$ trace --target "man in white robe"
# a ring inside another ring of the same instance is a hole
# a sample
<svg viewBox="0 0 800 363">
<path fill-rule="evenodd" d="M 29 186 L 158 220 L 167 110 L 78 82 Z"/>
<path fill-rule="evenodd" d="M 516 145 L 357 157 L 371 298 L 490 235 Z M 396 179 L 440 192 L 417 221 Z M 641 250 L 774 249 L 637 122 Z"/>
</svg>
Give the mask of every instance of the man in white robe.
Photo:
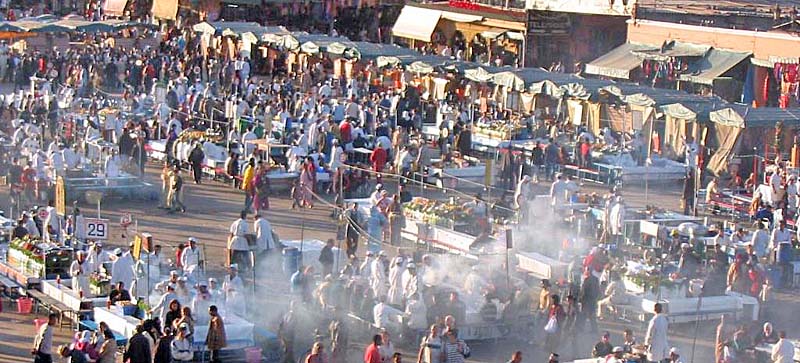
<svg viewBox="0 0 800 363">
<path fill-rule="evenodd" d="M 621 197 L 617 197 L 616 201 L 609 209 L 609 214 L 608 218 L 609 224 L 608 229 L 610 233 L 615 239 L 614 243 L 618 243 L 621 241 L 615 241 L 622 236 L 624 229 L 624 223 L 626 211 L 625 207 L 624 202 Z"/>
<path fill-rule="evenodd" d="M 71 287 L 75 293 L 81 290 L 86 294 L 89 294 L 89 288 L 88 277 L 89 271 L 85 271 L 86 261 L 86 254 L 83 250 L 76 253 L 76 258 L 70 265 L 69 273 L 71 280 Z"/>
<path fill-rule="evenodd" d="M 658 302 L 654 307 L 655 314 L 648 325 L 644 343 L 647 347 L 647 357 L 648 361 L 659 362 L 669 357 L 669 352 L 670 348 L 667 335 L 668 333 L 668 321 L 666 317 L 662 312 L 664 307 Z"/>
<path fill-rule="evenodd" d="M 386 254 L 384 251 L 380 251 L 377 258 L 373 262 L 371 268 L 370 285 L 376 298 L 379 297 L 385 297 L 388 291 L 386 284 L 387 276 L 386 278 L 385 269 Z"/>
<path fill-rule="evenodd" d="M 121 249 L 117 248 L 114 252 L 116 259 L 112 265 L 112 271 L 111 284 L 115 285 L 120 281 L 124 283 L 124 286 L 131 286 L 134 279 L 134 261 L 130 251 L 123 253 Z"/>
<path fill-rule="evenodd" d="M 390 304 L 395 306 L 402 305 L 403 292 L 402 275 L 405 271 L 404 259 L 401 257 L 396 257 L 393 261 L 389 273 L 389 282 L 390 286 L 388 292 L 387 302 Z"/>
</svg>

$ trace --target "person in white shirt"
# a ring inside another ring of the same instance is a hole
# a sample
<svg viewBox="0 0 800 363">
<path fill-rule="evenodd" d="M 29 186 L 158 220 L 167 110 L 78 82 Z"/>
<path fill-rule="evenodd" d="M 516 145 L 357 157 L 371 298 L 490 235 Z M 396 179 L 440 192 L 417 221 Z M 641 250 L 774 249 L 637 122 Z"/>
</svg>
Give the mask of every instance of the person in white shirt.
<svg viewBox="0 0 800 363">
<path fill-rule="evenodd" d="M 242 141 L 241 141 L 244 146 L 245 150 L 245 156 L 247 157 L 251 155 L 254 151 L 256 147 L 256 145 L 252 143 L 248 143 L 248 141 L 252 141 L 258 138 L 253 129 L 253 125 L 248 125 L 246 132 L 242 136 Z"/>
<path fill-rule="evenodd" d="M 123 254 L 122 249 L 118 248 L 113 251 L 116 258 L 112 265 L 112 271 L 111 284 L 115 285 L 120 281 L 124 283 L 124 286 L 131 286 L 134 279 L 134 260 L 129 251 Z"/>
<path fill-rule="evenodd" d="M 229 229 L 228 250 L 229 264 L 240 263 L 244 264 L 247 260 L 247 255 L 249 251 L 249 246 L 247 241 L 245 235 L 249 233 L 249 228 L 246 219 L 246 211 L 240 211 L 240 218 L 232 223 Z"/>
<path fill-rule="evenodd" d="M 23 215 L 24 226 L 30 235 L 32 237 L 33 237 L 37 238 L 41 236 L 40 231 L 36 223 L 30 215 L 29 216 L 27 212 L 24 212 Z"/>
<path fill-rule="evenodd" d="M 331 86 L 327 82 L 319 86 L 319 89 L 318 94 L 321 98 L 325 99 L 330 97 L 332 90 Z"/>
<path fill-rule="evenodd" d="M 52 200 L 50 200 L 47 207 L 44 209 L 47 213 L 47 217 L 45 218 L 43 228 L 44 228 L 43 235 L 44 239 L 49 242 L 54 243 L 58 242 L 61 231 L 61 220 L 54 205 L 56 203 Z"/>
<path fill-rule="evenodd" d="M 111 178 L 120 176 L 120 163 L 118 155 L 117 157 L 117 152 L 114 148 L 109 156 L 107 156 L 104 164 L 105 176 L 107 178 Z"/>
<path fill-rule="evenodd" d="M 30 353 L 35 357 L 35 361 L 48 362 L 52 362 L 53 336 L 53 332 L 54 328 L 57 323 L 59 318 L 58 314 L 53 313 L 49 314 L 47 324 L 42 325 L 35 337 L 33 346 Z"/>
<path fill-rule="evenodd" d="M 257 213 L 254 218 L 254 232 L 256 236 L 256 247 L 260 255 L 275 247 L 275 243 L 273 239 L 272 228 L 270 222 Z"/>
<path fill-rule="evenodd" d="M 193 237 L 189 237 L 188 242 L 189 246 L 183 249 L 181 253 L 181 264 L 183 269 L 184 275 L 190 278 L 194 277 L 200 262 L 200 251 L 197 245 L 197 240 Z"/>
<path fill-rule="evenodd" d="M 426 314 L 427 310 L 424 302 L 420 300 L 419 294 L 415 294 L 410 296 L 406 303 L 405 313 L 404 315 L 407 320 L 407 326 L 411 329 L 417 331 L 424 330 L 427 324 Z"/>
<path fill-rule="evenodd" d="M 551 206 L 556 209 L 567 202 L 567 198 L 568 186 L 566 182 L 563 174 L 559 174 L 555 182 L 551 185 L 550 194 L 551 202 Z"/>
<path fill-rule="evenodd" d="M 232 289 L 242 292 L 244 291 L 244 286 L 243 282 L 241 278 L 238 274 L 238 265 L 233 264 L 229 266 L 229 274 L 225 276 L 222 286 L 222 292 L 226 295 L 226 299 L 227 298 Z"/>
<path fill-rule="evenodd" d="M 378 299 L 379 303 L 374 306 L 373 311 L 373 324 L 378 328 L 386 328 L 392 326 L 397 326 L 397 316 L 403 315 L 403 312 L 387 304 L 385 296 L 379 296 Z"/>
<path fill-rule="evenodd" d="M 175 115 L 173 115 L 166 127 L 167 130 L 171 130 L 174 128 L 176 135 L 180 135 L 182 131 L 182 123 L 177 119 Z"/>
<path fill-rule="evenodd" d="M 776 228 L 772 232 L 770 239 L 769 252 L 773 251 L 778 248 L 781 243 L 791 243 L 792 234 L 791 231 L 786 228 L 786 221 L 782 220 Z"/>
<path fill-rule="evenodd" d="M 771 359 L 773 363 L 790 363 L 794 362 L 795 347 L 793 343 L 786 338 L 786 332 L 781 330 L 778 334 L 779 340 L 773 347 L 771 353 Z"/>
<path fill-rule="evenodd" d="M 385 266 L 387 261 L 387 254 L 383 251 L 379 251 L 377 258 L 374 259 L 371 266 L 370 285 L 375 297 L 383 297 L 385 298 L 388 292 L 387 279 Z"/>
<path fill-rule="evenodd" d="M 75 152 L 69 144 L 64 147 L 63 152 L 63 158 L 65 165 L 66 169 L 74 169 L 78 167 L 80 163 L 81 159 L 79 155 Z"/>
<path fill-rule="evenodd" d="M 180 276 L 179 272 L 176 270 L 171 270 L 167 279 L 157 283 L 154 287 L 154 290 L 160 292 L 158 293 L 163 293 L 167 291 L 168 286 L 172 285 L 172 287 L 177 286 L 178 280 Z"/>
<path fill-rule="evenodd" d="M 71 280 L 71 288 L 76 292 L 82 289 L 85 293 L 89 292 L 88 276 L 90 272 L 85 269 L 86 265 L 86 255 L 85 251 L 76 251 L 76 258 L 70 265 L 69 273 Z"/>
</svg>

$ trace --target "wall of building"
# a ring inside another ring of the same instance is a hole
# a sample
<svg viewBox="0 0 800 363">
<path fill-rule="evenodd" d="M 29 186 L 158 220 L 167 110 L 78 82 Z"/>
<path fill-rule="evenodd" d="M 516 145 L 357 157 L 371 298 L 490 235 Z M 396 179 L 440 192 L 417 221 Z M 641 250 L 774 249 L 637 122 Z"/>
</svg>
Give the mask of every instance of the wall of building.
<svg viewBox="0 0 800 363">
<path fill-rule="evenodd" d="M 537 11 L 541 14 L 554 14 L 546 21 L 534 19 L 534 11 L 529 11 L 528 43 L 526 44 L 528 55 L 526 66 L 548 67 L 553 63 L 561 62 L 564 70 L 570 72 L 576 71 L 573 67 L 577 63 L 586 63 L 604 54 L 625 42 L 626 38 L 626 17 L 616 16 Z M 543 24 L 554 29 L 539 29 L 538 26 Z M 558 20 L 564 21 L 563 27 L 558 27 Z"/>
<path fill-rule="evenodd" d="M 659 44 L 666 40 L 676 40 L 691 43 L 710 45 L 716 48 L 720 48 L 753 53 L 756 58 L 768 60 L 770 56 L 798 58 L 800 46 L 800 36 L 782 32 L 763 32 L 695 26 L 671 23 L 642 20 L 628 20 L 628 41 L 633 42 Z"/>
</svg>

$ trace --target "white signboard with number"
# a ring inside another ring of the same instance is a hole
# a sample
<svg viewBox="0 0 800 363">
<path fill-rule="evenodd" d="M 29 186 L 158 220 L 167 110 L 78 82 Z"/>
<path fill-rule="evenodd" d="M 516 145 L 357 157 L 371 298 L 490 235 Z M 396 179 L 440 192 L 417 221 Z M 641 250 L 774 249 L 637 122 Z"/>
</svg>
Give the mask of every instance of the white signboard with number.
<svg viewBox="0 0 800 363">
<path fill-rule="evenodd" d="M 110 232 L 109 227 L 109 219 L 88 218 L 84 218 L 84 223 L 85 239 L 98 240 L 107 240 Z"/>
</svg>

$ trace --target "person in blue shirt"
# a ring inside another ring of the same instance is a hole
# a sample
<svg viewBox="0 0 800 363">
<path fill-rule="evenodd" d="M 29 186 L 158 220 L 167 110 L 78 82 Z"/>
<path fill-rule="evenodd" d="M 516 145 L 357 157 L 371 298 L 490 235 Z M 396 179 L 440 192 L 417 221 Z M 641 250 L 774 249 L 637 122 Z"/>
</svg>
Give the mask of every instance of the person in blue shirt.
<svg viewBox="0 0 800 363">
<path fill-rule="evenodd" d="M 768 205 L 764 206 L 762 206 L 756 213 L 754 217 L 755 220 L 759 221 L 768 220 L 770 226 L 774 223 L 774 218 L 772 210 L 772 206 Z"/>
<path fill-rule="evenodd" d="M 300 268 L 292 275 L 290 280 L 291 288 L 291 292 L 300 296 L 303 302 L 308 302 L 312 300 L 311 291 L 313 284 L 313 266 L 307 266 L 301 270 Z"/>
</svg>

